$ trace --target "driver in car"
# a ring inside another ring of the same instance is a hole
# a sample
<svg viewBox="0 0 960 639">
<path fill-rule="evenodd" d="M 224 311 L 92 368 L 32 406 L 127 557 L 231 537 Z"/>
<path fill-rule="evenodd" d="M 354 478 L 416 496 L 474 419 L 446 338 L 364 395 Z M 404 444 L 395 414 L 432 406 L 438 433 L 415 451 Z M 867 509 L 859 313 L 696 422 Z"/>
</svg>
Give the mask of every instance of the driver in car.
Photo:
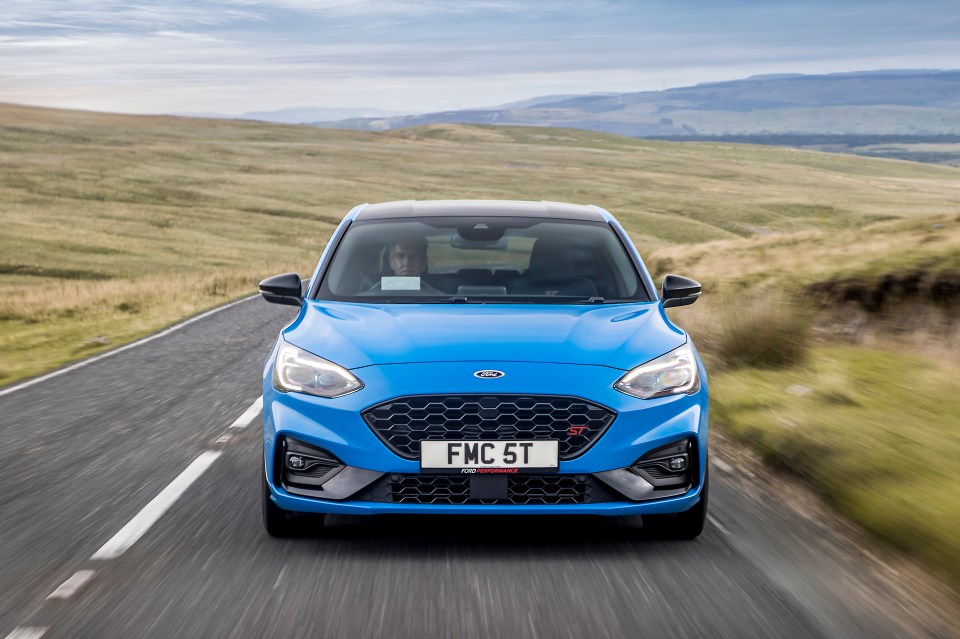
<svg viewBox="0 0 960 639">
<path fill-rule="evenodd" d="M 428 243 L 426 237 L 422 235 L 405 235 L 393 241 L 386 246 L 384 254 L 382 279 L 367 291 L 367 293 L 378 293 L 385 290 L 384 285 L 384 279 L 392 276 L 401 277 L 420 277 L 419 289 L 393 288 L 388 290 L 417 290 L 431 294 L 445 294 L 440 285 L 427 280 L 428 260 L 427 253 Z"/>
<path fill-rule="evenodd" d="M 388 246 L 388 261 L 390 269 L 395 276 L 421 276 L 427 271 L 427 239 L 421 235 L 414 237 L 407 237 L 396 240 Z"/>
</svg>

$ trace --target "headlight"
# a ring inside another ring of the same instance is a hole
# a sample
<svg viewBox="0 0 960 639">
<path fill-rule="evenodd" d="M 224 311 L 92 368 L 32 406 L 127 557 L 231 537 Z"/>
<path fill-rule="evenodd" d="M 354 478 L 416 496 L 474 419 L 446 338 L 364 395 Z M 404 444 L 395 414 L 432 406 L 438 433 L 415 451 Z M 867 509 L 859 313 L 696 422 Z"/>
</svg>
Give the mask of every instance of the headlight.
<svg viewBox="0 0 960 639">
<path fill-rule="evenodd" d="M 305 351 L 287 342 L 282 342 L 278 350 L 274 368 L 273 387 L 282 392 L 300 392 L 322 397 L 333 398 L 348 394 L 363 388 L 363 383 L 344 368 Z"/>
<path fill-rule="evenodd" d="M 658 358 L 632 369 L 614 384 L 614 388 L 627 394 L 643 399 L 647 399 L 683 393 L 692 393 L 699 390 L 700 384 L 696 360 L 692 349 L 688 343 Z"/>
</svg>

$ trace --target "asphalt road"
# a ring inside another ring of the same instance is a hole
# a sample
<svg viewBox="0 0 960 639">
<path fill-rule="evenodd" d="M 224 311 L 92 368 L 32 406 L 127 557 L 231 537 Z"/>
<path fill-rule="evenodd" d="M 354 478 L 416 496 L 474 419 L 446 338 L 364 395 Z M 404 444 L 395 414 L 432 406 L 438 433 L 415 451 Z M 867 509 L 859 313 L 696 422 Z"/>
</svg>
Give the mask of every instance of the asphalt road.
<svg viewBox="0 0 960 639">
<path fill-rule="evenodd" d="M 703 535 L 692 543 L 650 539 L 628 522 L 598 518 L 423 517 L 328 518 L 328 527 L 291 540 L 269 538 L 260 525 L 259 414 L 247 428 L 229 428 L 259 395 L 260 368 L 277 332 L 295 310 L 251 299 L 161 337 L 39 383 L 0 396 L 0 637 L 569 637 L 848 637 L 957 636 L 958 602 L 906 563 L 864 549 L 868 542 L 823 512 L 819 506 L 715 437 L 710 520 Z M 128 549 L 112 559 L 91 558 L 207 450 L 221 454 Z"/>
</svg>

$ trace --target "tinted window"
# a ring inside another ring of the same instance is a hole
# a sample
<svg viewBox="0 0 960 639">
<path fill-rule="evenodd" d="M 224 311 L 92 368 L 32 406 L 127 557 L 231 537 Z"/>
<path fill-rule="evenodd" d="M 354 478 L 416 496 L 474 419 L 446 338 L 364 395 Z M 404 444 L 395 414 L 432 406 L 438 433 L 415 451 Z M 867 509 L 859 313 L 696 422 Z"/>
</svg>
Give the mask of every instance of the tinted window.
<svg viewBox="0 0 960 639">
<path fill-rule="evenodd" d="M 392 220 L 372 220 L 355 222 L 344 235 L 318 292 L 318 298 L 378 302 L 449 301 L 451 297 L 473 301 L 561 303 L 600 298 L 607 300 L 647 299 L 633 264 L 612 228 L 601 222 L 560 221 L 537 218 L 508 218 L 459 217 Z"/>
</svg>

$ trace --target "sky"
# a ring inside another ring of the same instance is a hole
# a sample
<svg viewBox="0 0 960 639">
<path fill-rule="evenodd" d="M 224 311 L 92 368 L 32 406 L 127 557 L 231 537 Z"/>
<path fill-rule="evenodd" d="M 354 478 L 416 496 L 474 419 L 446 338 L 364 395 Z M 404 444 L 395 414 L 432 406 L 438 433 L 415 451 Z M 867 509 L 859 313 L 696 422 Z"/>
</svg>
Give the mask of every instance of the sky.
<svg viewBox="0 0 960 639">
<path fill-rule="evenodd" d="M 960 4 L 955 0 L 632 0 L 3 0 L 0 15 L 0 102 L 131 113 L 240 113 L 296 107 L 370 108 L 409 113 L 491 106 L 541 95 L 654 90 L 770 73 L 826 73 L 889 68 L 960 69 Z"/>
</svg>

